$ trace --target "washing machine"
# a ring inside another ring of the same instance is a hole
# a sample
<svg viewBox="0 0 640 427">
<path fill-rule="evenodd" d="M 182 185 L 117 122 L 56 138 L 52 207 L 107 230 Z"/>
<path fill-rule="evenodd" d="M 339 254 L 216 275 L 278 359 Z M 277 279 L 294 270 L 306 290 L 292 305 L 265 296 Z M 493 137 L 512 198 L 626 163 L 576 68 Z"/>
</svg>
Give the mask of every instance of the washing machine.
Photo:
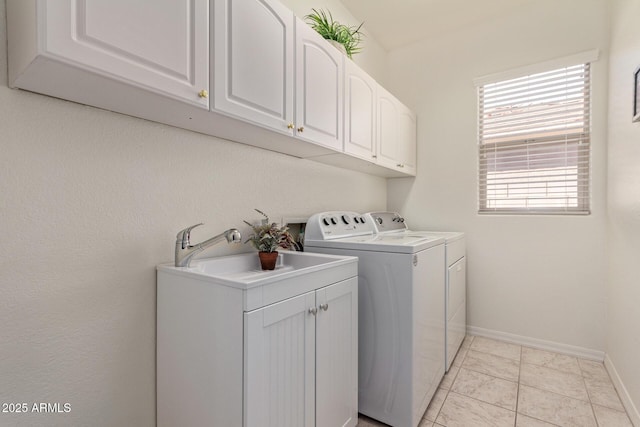
<svg viewBox="0 0 640 427">
<path fill-rule="evenodd" d="M 444 302 L 445 308 L 445 372 L 448 372 L 459 349 L 466 335 L 466 243 L 464 233 L 460 232 L 419 231 L 409 229 L 403 217 L 396 212 L 371 212 L 364 215 L 365 220 L 373 223 L 377 234 L 382 235 L 420 235 L 444 238 L 445 242 L 445 298 Z"/>
<path fill-rule="evenodd" d="M 417 427 L 444 374 L 445 337 L 444 322 L 444 289 L 445 273 L 441 266 L 445 263 L 444 238 L 419 234 L 378 234 L 372 220 L 354 212 L 331 211 L 313 215 L 306 224 L 305 237 L 305 251 L 358 257 L 359 305 L 358 409 L 360 413 L 395 427 Z"/>
</svg>

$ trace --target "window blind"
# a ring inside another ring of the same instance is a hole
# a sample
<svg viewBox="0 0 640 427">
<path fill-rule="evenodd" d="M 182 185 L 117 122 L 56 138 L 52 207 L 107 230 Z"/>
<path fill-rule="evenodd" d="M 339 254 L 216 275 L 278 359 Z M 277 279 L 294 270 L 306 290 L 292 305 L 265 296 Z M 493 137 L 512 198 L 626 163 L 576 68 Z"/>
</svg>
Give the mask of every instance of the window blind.
<svg viewBox="0 0 640 427">
<path fill-rule="evenodd" d="M 550 213 L 589 214 L 590 152 L 590 63 L 585 63 L 484 85 L 478 86 L 479 121 L 479 213 Z"/>
</svg>

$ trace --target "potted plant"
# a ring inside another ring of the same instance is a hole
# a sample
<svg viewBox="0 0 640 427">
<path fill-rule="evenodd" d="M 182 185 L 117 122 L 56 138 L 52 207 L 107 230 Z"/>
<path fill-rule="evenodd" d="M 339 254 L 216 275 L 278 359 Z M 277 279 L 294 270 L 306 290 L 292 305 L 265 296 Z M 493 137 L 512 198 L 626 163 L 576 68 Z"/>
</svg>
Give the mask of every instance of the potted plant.
<svg viewBox="0 0 640 427">
<path fill-rule="evenodd" d="M 251 242 L 253 246 L 257 249 L 261 264 L 263 270 L 274 270 L 278 255 L 277 248 L 291 249 L 295 247 L 295 241 L 292 235 L 288 232 L 288 227 L 284 226 L 279 227 L 276 223 L 270 223 L 268 215 L 257 209 L 254 210 L 264 217 L 260 225 L 254 225 L 245 220 L 243 221 L 252 228 L 253 233 L 248 238 L 245 243 Z"/>
<path fill-rule="evenodd" d="M 330 41 L 334 41 L 344 48 L 346 55 L 351 59 L 353 54 L 358 53 L 361 49 L 360 45 L 362 37 L 360 30 L 363 24 L 362 23 L 358 26 L 348 26 L 333 20 L 331 13 L 323 10 L 312 9 L 312 13 L 305 16 L 306 22 L 317 32 L 324 38 Z"/>
</svg>

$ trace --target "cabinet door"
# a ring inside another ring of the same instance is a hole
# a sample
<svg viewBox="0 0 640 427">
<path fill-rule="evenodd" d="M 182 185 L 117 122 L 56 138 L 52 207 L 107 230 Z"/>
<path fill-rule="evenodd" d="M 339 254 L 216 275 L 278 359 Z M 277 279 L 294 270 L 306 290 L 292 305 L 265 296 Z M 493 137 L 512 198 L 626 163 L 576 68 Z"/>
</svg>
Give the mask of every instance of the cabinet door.
<svg viewBox="0 0 640 427">
<path fill-rule="evenodd" d="M 209 68 L 209 13 L 207 0 L 143 0 L 139 1 L 121 0 L 98 1 L 80 0 L 39 0 L 40 26 L 45 31 L 46 51 L 58 60 L 158 93 L 197 105 L 208 108 L 208 99 L 197 94 L 202 90 L 208 90 Z"/>
<path fill-rule="evenodd" d="M 244 384 L 244 427 L 286 427 L 315 426 L 315 317 L 308 309 L 315 307 L 315 292 L 310 292 L 257 310 L 245 313 L 244 350 L 245 367 Z"/>
<path fill-rule="evenodd" d="M 399 161 L 398 146 L 398 106 L 394 97 L 382 87 L 378 87 L 378 101 L 377 105 L 378 113 L 377 140 L 377 159 L 379 164 L 397 170 Z"/>
<path fill-rule="evenodd" d="M 212 67 L 215 71 L 213 76 L 214 98 L 213 108 L 279 131 L 292 134 L 293 130 L 287 127 L 293 123 L 293 68 L 294 16 L 292 12 L 278 2 L 270 0 L 215 0 L 214 23 L 214 58 Z"/>
<path fill-rule="evenodd" d="M 412 175 L 416 174 L 416 119 L 414 113 L 405 106 L 385 89 L 378 86 L 378 126 L 377 130 L 378 158 L 378 164 Z"/>
<path fill-rule="evenodd" d="M 417 131 L 416 118 L 413 112 L 403 105 L 400 105 L 398 119 L 398 158 L 401 170 L 406 173 L 415 175 L 416 171 L 416 143 Z"/>
<path fill-rule="evenodd" d="M 376 93 L 377 83 L 367 74 L 351 61 L 345 61 L 345 112 L 344 135 L 344 151 L 369 161 L 375 161 L 376 155 L 375 139 L 376 131 Z"/>
<path fill-rule="evenodd" d="M 353 426 L 357 425 L 358 367 L 358 312 L 357 277 L 317 290 L 316 302 L 319 309 L 316 318 L 316 421 L 318 427 Z"/>
<path fill-rule="evenodd" d="M 342 150 L 343 100 L 343 55 L 326 41 L 319 34 L 300 19 L 296 19 L 296 113 L 295 118 L 296 136 L 329 147 L 338 151 Z"/>
</svg>

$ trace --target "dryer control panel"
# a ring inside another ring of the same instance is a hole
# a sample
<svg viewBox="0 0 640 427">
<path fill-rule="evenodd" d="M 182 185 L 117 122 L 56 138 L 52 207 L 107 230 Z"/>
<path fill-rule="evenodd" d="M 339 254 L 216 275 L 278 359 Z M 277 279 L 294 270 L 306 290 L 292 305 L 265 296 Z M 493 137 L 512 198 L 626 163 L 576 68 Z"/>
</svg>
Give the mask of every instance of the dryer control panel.
<svg viewBox="0 0 640 427">
<path fill-rule="evenodd" d="M 365 235 L 371 235 L 375 233 L 375 228 L 371 220 L 362 215 L 355 212 L 343 211 L 330 211 L 312 215 L 307 222 L 305 232 L 305 240 L 329 240 L 338 238 L 351 237 Z"/>
<path fill-rule="evenodd" d="M 407 230 L 408 228 L 403 217 L 402 217 L 396 212 L 371 212 L 364 215 L 364 217 L 371 221 L 373 224 L 377 233 L 381 233 L 390 231 Z"/>
</svg>

